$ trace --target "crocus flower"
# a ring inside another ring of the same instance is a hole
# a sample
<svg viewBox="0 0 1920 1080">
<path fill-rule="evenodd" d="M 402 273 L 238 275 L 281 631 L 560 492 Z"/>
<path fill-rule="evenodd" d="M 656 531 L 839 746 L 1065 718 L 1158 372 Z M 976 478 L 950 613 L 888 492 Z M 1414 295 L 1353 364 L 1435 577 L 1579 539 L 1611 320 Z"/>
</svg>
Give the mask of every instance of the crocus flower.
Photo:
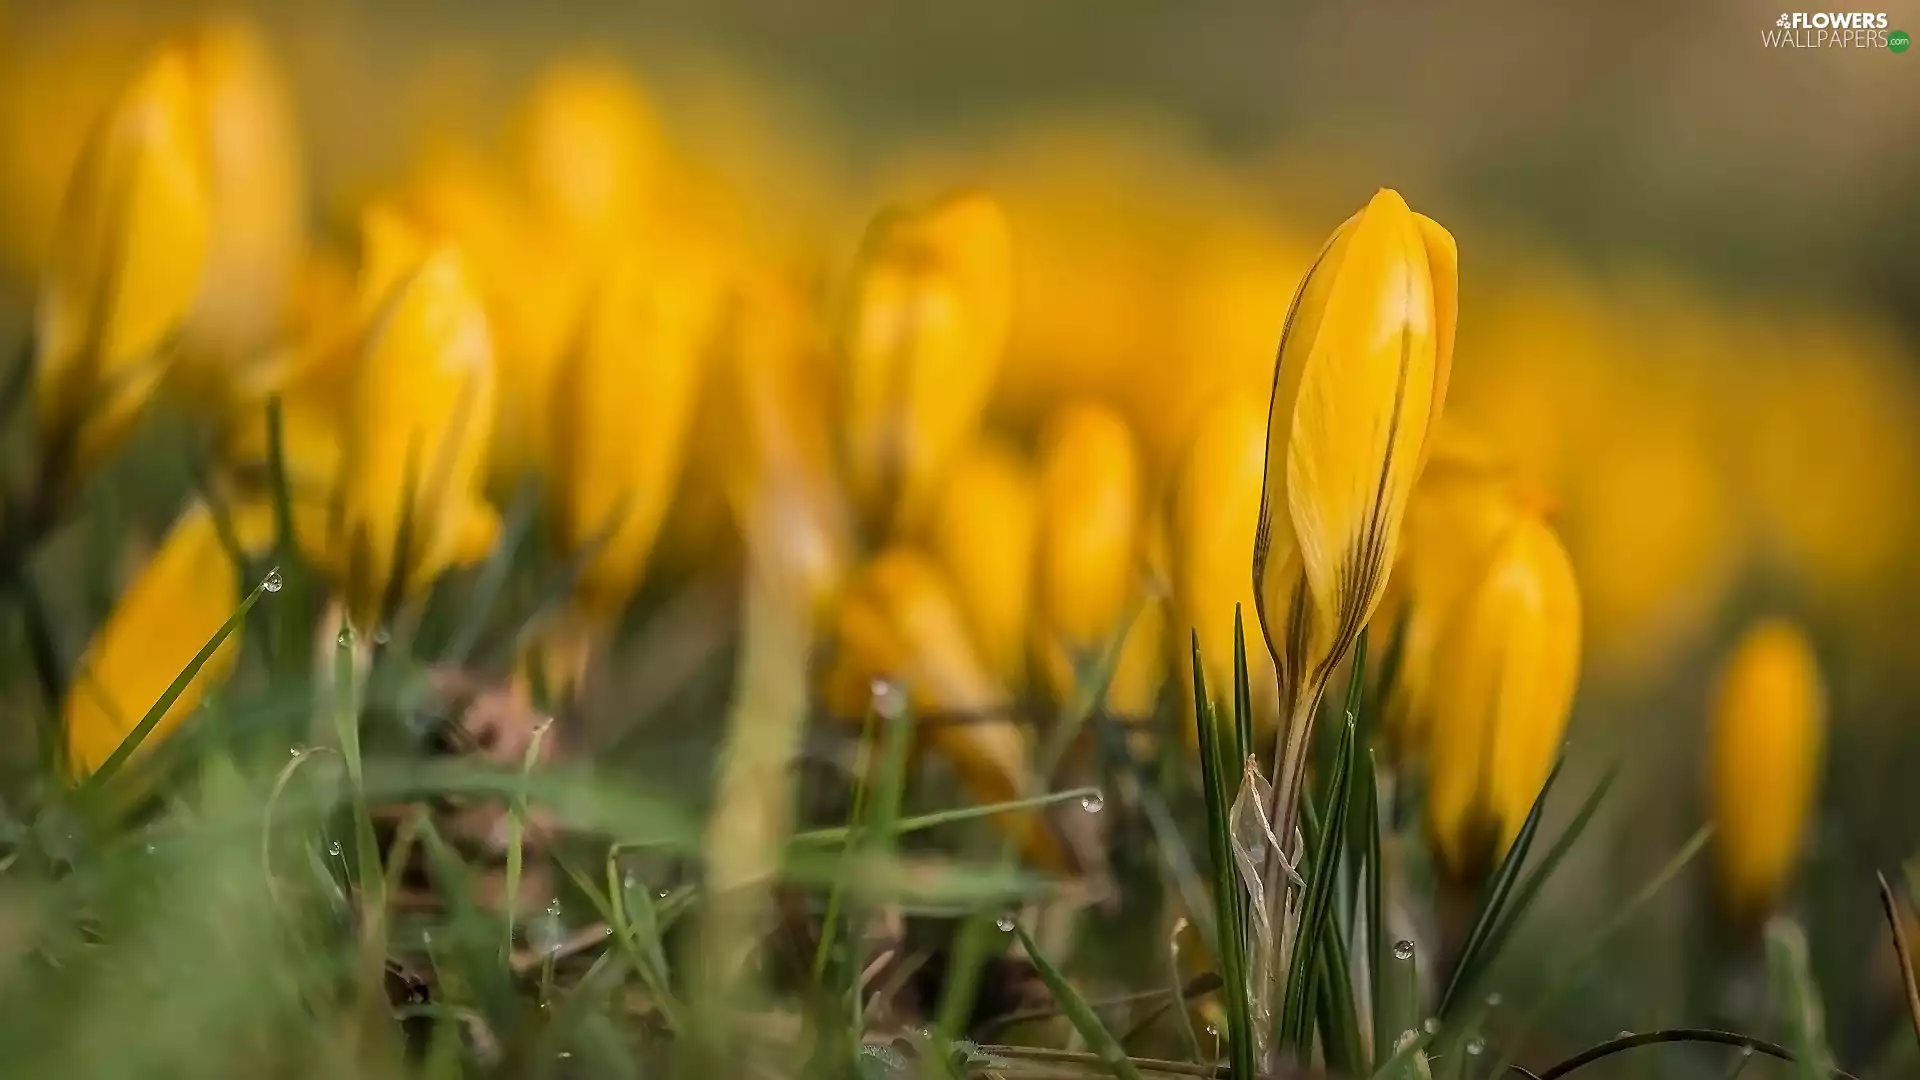
<svg viewBox="0 0 1920 1080">
<path fill-rule="evenodd" d="M 1479 880 L 1510 847 L 1556 759 L 1576 689 L 1580 660 L 1580 600 L 1572 567 L 1559 540 L 1544 522 L 1527 516 L 1505 532 L 1485 570 L 1464 597 L 1440 640 L 1433 665 L 1428 798 L 1429 825 L 1441 866 L 1456 880 Z"/>
<path fill-rule="evenodd" d="M 1712 704 L 1708 786 L 1721 893 L 1732 916 L 1745 920 L 1763 919 L 1777 901 L 1793 871 L 1816 800 L 1824 750 L 1827 703 L 1821 675 L 1810 643 L 1797 625 L 1770 618 L 1749 628 L 1720 670 Z"/>
<path fill-rule="evenodd" d="M 996 438 L 981 437 L 955 461 L 929 521 L 928 545 L 949 577 L 983 663 L 1001 684 L 1017 694 L 1026 685 L 1029 632 L 1032 616 L 1033 570 L 1040 520 L 1038 484 L 1033 468 L 1012 448 Z"/>
<path fill-rule="evenodd" d="M 1275 664 L 1286 721 L 1274 782 L 1273 825 L 1283 842 L 1292 835 L 1312 722 L 1330 673 L 1348 652 L 1381 599 L 1394 560 L 1404 507 L 1423 463 L 1448 383 L 1457 304 L 1457 263 L 1453 239 L 1439 224 L 1412 212 L 1397 193 L 1384 189 L 1334 233 L 1300 283 L 1282 330 L 1269 413 L 1265 478 L 1253 560 L 1258 615 Z"/>
<path fill-rule="evenodd" d="M 206 149 L 197 119 L 199 106 L 189 61 L 180 49 L 169 47 L 154 56 L 95 128 L 77 165 L 63 205 L 36 312 L 37 414 L 41 444 L 58 483 L 90 469 L 119 446 L 160 381 L 171 356 L 170 340 L 190 312 L 199 291 L 208 251 L 211 215 Z"/>
<path fill-rule="evenodd" d="M 1004 350 L 1011 308 L 1011 247 L 1006 220 L 997 203 L 978 193 L 963 193 L 919 210 L 898 210 L 883 214 L 868 229 L 840 325 L 842 451 L 851 494 L 870 528 L 881 533 L 916 525 L 935 495 L 942 472 L 976 432 Z"/>
<path fill-rule="evenodd" d="M 1144 500 L 1141 470 L 1133 437 L 1120 415 L 1101 405 L 1080 404 L 1066 407 L 1051 418 L 1042 436 L 1040 499 L 1042 519 L 1036 569 L 1037 617 L 1033 628 L 1035 652 L 1049 691 L 1057 701 L 1071 701 L 1078 683 L 1078 668 L 1114 645 L 1143 590 L 1145 546 L 1141 536 Z"/>
</svg>

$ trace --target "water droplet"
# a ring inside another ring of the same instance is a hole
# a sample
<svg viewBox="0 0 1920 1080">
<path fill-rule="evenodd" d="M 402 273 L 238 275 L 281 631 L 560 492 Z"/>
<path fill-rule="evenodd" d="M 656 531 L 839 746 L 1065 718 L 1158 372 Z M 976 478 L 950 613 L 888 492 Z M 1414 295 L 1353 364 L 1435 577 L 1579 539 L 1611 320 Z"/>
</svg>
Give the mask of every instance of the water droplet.
<svg viewBox="0 0 1920 1080">
<path fill-rule="evenodd" d="M 563 910 L 561 902 L 558 897 L 552 898 L 546 908 L 547 914 L 554 917 L 558 917 L 562 914 Z"/>
<path fill-rule="evenodd" d="M 157 851 L 156 845 L 152 843 L 145 844 L 145 852 L 149 855 L 154 855 Z"/>
<path fill-rule="evenodd" d="M 1413 959 L 1415 949 L 1413 941 L 1406 939 L 1402 939 L 1395 942 L 1392 948 L 1393 957 L 1404 961 Z"/>
<path fill-rule="evenodd" d="M 1634 1035 L 1634 1031 L 1622 1029 L 1616 1033 L 1616 1039 L 1622 1039 L 1629 1038 Z"/>
<path fill-rule="evenodd" d="M 1746 1045 L 1742 1045 L 1739 1049 L 1739 1053 L 1743 1059 L 1752 1057 L 1755 1053 L 1755 1047 L 1750 1044 Z"/>
<path fill-rule="evenodd" d="M 567 1060 L 571 1059 L 573 1055 L 571 1051 L 563 1051 L 558 1052 L 557 1058 L 561 1060 Z"/>
<path fill-rule="evenodd" d="M 658 890 L 655 895 L 658 900 L 666 900 L 670 895 L 670 890 L 663 888 Z"/>
<path fill-rule="evenodd" d="M 428 929 L 422 929 L 420 936 L 422 946 L 430 947 L 433 942 L 432 932 Z"/>
<path fill-rule="evenodd" d="M 1220 1029 L 1208 1023 L 1205 1027 L 1206 1034 L 1215 1039 L 1219 1039 L 1221 1035 Z"/>
<path fill-rule="evenodd" d="M 622 885 L 624 889 L 631 890 L 635 889 L 638 883 L 637 876 L 630 871 L 623 875 L 622 880 Z"/>
<path fill-rule="evenodd" d="M 337 840 L 330 843 L 328 847 L 328 851 L 330 855 L 337 857 L 342 856 L 342 845 Z"/>
<path fill-rule="evenodd" d="M 1088 813 L 1099 813 L 1103 810 L 1105 805 L 1103 795 L 1096 791 L 1081 796 L 1080 805 L 1082 810 Z"/>
<path fill-rule="evenodd" d="M 870 694 L 874 710 L 881 718 L 891 720 L 899 718 L 903 714 L 905 707 L 904 695 L 896 684 L 886 679 L 874 679 L 870 685 Z"/>
<path fill-rule="evenodd" d="M 294 746 L 289 749 L 290 757 L 297 758 L 303 754 L 305 748 L 298 746 Z"/>
<path fill-rule="evenodd" d="M 284 578 L 277 567 L 270 570 L 262 581 L 262 587 L 268 593 L 279 593 L 284 586 Z"/>
<path fill-rule="evenodd" d="M 1497 1008 L 1503 1003 L 1503 996 L 1498 992 L 1492 992 L 1485 998 L 1485 1003 L 1488 1008 Z"/>
<path fill-rule="evenodd" d="M 1441 1024 L 1437 1017 L 1429 1017 L 1422 1022 L 1422 1029 L 1428 1034 L 1437 1034 L 1441 1028 Z"/>
<path fill-rule="evenodd" d="M 384 645 L 390 642 L 391 638 L 391 633 L 383 627 L 376 630 L 373 635 L 373 640 L 376 645 Z"/>
<path fill-rule="evenodd" d="M 357 635 L 350 626 L 345 626 L 339 632 L 336 639 L 336 643 L 339 647 L 348 648 L 354 646 L 357 640 Z"/>
<path fill-rule="evenodd" d="M 1001 915 L 996 921 L 996 926 L 1002 933 L 1010 933 L 1015 929 L 1016 923 L 1012 915 Z"/>
<path fill-rule="evenodd" d="M 1486 1049 L 1486 1042 L 1481 1036 L 1474 1036 L 1465 1041 L 1464 1050 L 1470 1056 L 1478 1056 L 1484 1053 Z"/>
</svg>

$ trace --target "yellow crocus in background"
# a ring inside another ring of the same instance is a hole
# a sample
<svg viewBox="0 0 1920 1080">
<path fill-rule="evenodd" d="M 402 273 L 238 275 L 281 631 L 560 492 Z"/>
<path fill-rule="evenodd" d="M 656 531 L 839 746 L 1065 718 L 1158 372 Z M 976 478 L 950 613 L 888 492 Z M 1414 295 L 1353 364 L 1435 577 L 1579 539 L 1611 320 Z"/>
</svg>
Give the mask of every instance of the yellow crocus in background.
<svg viewBox="0 0 1920 1080">
<path fill-rule="evenodd" d="M 561 61 L 541 73 L 521 106 L 514 132 L 514 153 L 521 183 L 538 228 L 549 231 L 568 249 L 597 257 L 610 253 L 617 245 L 631 241 L 651 203 L 665 154 L 664 132 L 642 87 L 619 65 L 585 59 Z"/>
<path fill-rule="evenodd" d="M 1344 658 L 1381 599 L 1395 557 L 1402 516 L 1445 399 L 1457 311 L 1457 255 L 1447 230 L 1411 210 L 1397 193 L 1384 189 L 1333 234 L 1301 282 L 1282 329 L 1269 412 L 1265 477 L 1253 562 L 1258 613 L 1275 665 L 1287 720 L 1274 783 L 1275 831 L 1285 842 L 1292 834 L 1312 721 L 1331 671 Z"/>
<path fill-rule="evenodd" d="M 1033 566 L 1038 540 L 1041 511 L 1035 470 L 1014 448 L 993 436 L 983 436 L 960 455 L 950 472 L 928 523 L 928 546 L 950 579 L 981 659 L 997 680 L 1016 696 L 1027 684 L 1029 631 L 1033 612 Z"/>
<path fill-rule="evenodd" d="M 1748 628 L 1719 671 L 1711 707 L 1708 786 L 1721 893 L 1732 916 L 1743 921 L 1763 918 L 1775 904 L 1792 874 L 1816 800 L 1824 753 L 1827 700 L 1816 657 L 1803 631 L 1782 619 L 1764 619 Z"/>
<path fill-rule="evenodd" d="M 575 347 L 556 375 L 552 432 L 551 513 L 561 551 L 585 557 L 576 594 L 582 613 L 594 622 L 614 618 L 639 582 L 678 481 L 703 367 L 712 344 L 720 292 L 712 270 L 690 254 L 658 261 L 644 269 L 634 262 L 610 270 Z"/>
<path fill-rule="evenodd" d="M 1143 591 L 1145 546 L 1140 535 L 1144 513 L 1143 477 L 1132 433 L 1120 415 L 1101 404 L 1083 403 L 1062 407 L 1049 421 L 1041 436 L 1040 481 L 1041 529 L 1035 573 L 1036 617 L 1032 631 L 1033 648 L 1048 691 L 1057 703 L 1072 701 L 1079 682 L 1076 666 L 1096 659 L 1124 629 Z"/>
<path fill-rule="evenodd" d="M 967 191 L 920 209 L 897 209 L 882 214 L 868 227 L 838 329 L 844 464 L 851 493 L 868 527 L 878 533 L 915 526 L 927 510 L 946 467 L 977 430 L 1004 352 L 1011 308 L 1012 254 L 1007 220 L 996 202 L 982 194 Z"/>
<path fill-rule="evenodd" d="M 1431 726 L 1428 736 L 1428 822 L 1440 866 L 1456 881 L 1477 881 L 1494 865 L 1512 843 L 1558 755 L 1578 681 L 1581 652 L 1581 613 L 1578 586 L 1565 550 L 1549 526 L 1536 517 L 1523 517 L 1505 532 L 1484 571 L 1463 597 L 1438 642 L 1431 673 Z"/>
<path fill-rule="evenodd" d="M 498 519 L 480 495 L 493 416 L 494 372 L 488 325 L 472 273 L 458 248 L 442 243 L 429 249 L 415 269 L 394 290 L 360 350 L 347 399 L 337 518 L 327 554 L 353 622 L 365 629 L 376 625 L 390 604 L 417 594 L 451 566 L 477 558 L 493 544 Z"/>
<path fill-rule="evenodd" d="M 233 613 L 241 601 L 239 569 L 221 538 L 215 515 L 206 503 L 194 501 L 179 515 L 147 564 L 138 572 L 84 653 L 62 709 L 70 769 L 76 778 L 92 774 L 111 756 L 167 689 Z M 142 752 L 166 738 L 233 669 L 241 638 L 232 634 L 221 644 L 142 742 Z M 271 539 L 270 518 L 261 513 L 241 513 L 231 521 L 238 544 L 261 551 Z"/>
<path fill-rule="evenodd" d="M 212 215 L 206 157 L 190 63 L 180 48 L 167 46 L 154 55 L 94 129 L 78 163 L 62 207 L 36 313 L 37 415 L 41 444 L 60 483 L 90 470 L 120 444 L 164 375 L 173 337 L 192 309 L 206 264 Z"/>
<path fill-rule="evenodd" d="M 865 702 L 863 693 L 876 678 L 897 684 L 917 709 L 933 715 L 915 729 L 926 748 L 949 762 L 976 803 L 1004 802 L 1027 795 L 1032 752 L 1027 731 L 1009 712 L 1013 699 L 991 676 L 971 646 L 964 617 L 938 564 L 916 549 L 895 546 L 875 557 L 850 581 L 836 619 L 835 666 L 829 677 L 829 695 L 843 712 Z M 1040 819 L 1029 813 L 997 816 L 994 823 L 1018 841 L 1028 859 L 1051 870 L 1068 865 L 1062 847 Z"/>
<path fill-rule="evenodd" d="M 1252 579 L 1247 570 L 1247 545 L 1258 528 L 1261 484 L 1266 452 L 1266 408 L 1252 393 L 1230 393 L 1201 413 L 1191 444 L 1175 478 L 1172 497 L 1171 564 L 1177 652 L 1181 659 L 1183 697 L 1192 698 L 1192 649 L 1184 647 L 1197 634 L 1206 683 L 1212 693 L 1231 693 L 1235 660 L 1233 630 L 1236 607 L 1240 611 L 1247 640 L 1246 656 L 1257 730 L 1270 735 L 1279 717 L 1278 688 L 1271 655 L 1259 641 Z M 1192 723 L 1180 724 L 1190 741 L 1198 738 Z"/>
</svg>

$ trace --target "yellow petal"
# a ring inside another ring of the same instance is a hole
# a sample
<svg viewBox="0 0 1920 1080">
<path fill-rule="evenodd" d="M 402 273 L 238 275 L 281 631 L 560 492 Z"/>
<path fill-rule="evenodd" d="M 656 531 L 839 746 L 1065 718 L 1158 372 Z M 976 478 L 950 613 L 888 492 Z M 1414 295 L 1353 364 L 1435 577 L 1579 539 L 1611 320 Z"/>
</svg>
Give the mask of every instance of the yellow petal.
<svg viewBox="0 0 1920 1080">
<path fill-rule="evenodd" d="M 1459 297 L 1458 257 L 1457 246 L 1451 233 L 1431 218 L 1415 213 L 1413 217 L 1425 247 L 1433 297 L 1435 356 L 1430 414 L 1430 437 L 1442 414 L 1450 381 L 1454 342 L 1457 328 Z M 1423 462 L 1431 453 L 1433 440 L 1431 436 L 1423 450 Z"/>
<path fill-rule="evenodd" d="M 712 343 L 718 296 L 706 267 L 687 259 L 656 264 L 646 270 L 627 265 L 610 273 L 579 343 L 559 370 L 554 394 L 552 512 L 562 552 L 591 551 L 579 582 L 579 597 L 590 613 L 611 614 L 624 604 L 641 577 L 678 482 L 703 365 Z"/>
<path fill-rule="evenodd" d="M 204 503 L 193 503 L 172 526 L 154 556 L 136 576 L 86 650 L 63 709 L 70 762 L 76 776 L 86 776 L 101 766 L 239 605 L 238 568 L 221 541 L 213 514 Z M 236 634 L 222 644 L 142 743 L 143 751 L 167 737 L 231 671 L 240 642 Z"/>
<path fill-rule="evenodd" d="M 1035 649 L 1050 692 L 1059 700 L 1069 700 L 1076 686 L 1075 663 L 1094 657 L 1120 630 L 1143 588 L 1143 553 L 1139 535 L 1144 515 L 1143 483 L 1133 435 L 1118 414 L 1101 405 L 1081 404 L 1066 407 L 1051 418 L 1042 437 L 1040 496 L 1042 520 L 1036 582 L 1039 618 L 1035 627 Z"/>
<path fill-rule="evenodd" d="M 1580 604 L 1572 569 L 1560 542 L 1543 522 L 1526 518 L 1509 530 L 1487 569 L 1444 631 L 1434 666 L 1428 802 L 1430 828 L 1442 866 L 1453 876 L 1473 881 L 1486 873 L 1510 846 L 1556 758 L 1577 684 L 1580 659 Z"/>
<path fill-rule="evenodd" d="M 210 215 L 205 147 L 195 122 L 198 106 L 187 61 L 177 48 L 156 54 L 94 130 L 78 164 L 62 208 L 36 314 L 37 410 L 42 444 L 74 472 L 85 472 L 118 446 L 163 375 L 167 342 L 189 311 L 199 289 L 209 241 Z"/>
<path fill-rule="evenodd" d="M 664 149 L 659 123 L 642 89 L 617 65 L 571 59 L 544 72 L 528 96 L 518 119 L 516 150 L 525 189 L 536 214 L 568 244 L 601 252 L 630 237 L 630 230 L 644 210 L 656 184 Z"/>
<path fill-rule="evenodd" d="M 1709 789 L 1722 893 L 1736 917 L 1762 918 L 1780 895 L 1793 871 L 1817 797 L 1825 742 L 1826 694 L 1810 643 L 1796 625 L 1780 620 L 1763 620 L 1748 629 L 1719 672 L 1713 703 L 1709 747 Z"/>
<path fill-rule="evenodd" d="M 1040 508 L 1035 471 L 1010 447 L 995 438 L 982 437 L 960 456 L 951 470 L 929 524 L 929 547 L 951 580 L 980 657 L 1001 684 L 1016 692 L 1026 684 L 1028 636 L 1032 618 L 1033 567 L 1039 532 Z"/>
</svg>

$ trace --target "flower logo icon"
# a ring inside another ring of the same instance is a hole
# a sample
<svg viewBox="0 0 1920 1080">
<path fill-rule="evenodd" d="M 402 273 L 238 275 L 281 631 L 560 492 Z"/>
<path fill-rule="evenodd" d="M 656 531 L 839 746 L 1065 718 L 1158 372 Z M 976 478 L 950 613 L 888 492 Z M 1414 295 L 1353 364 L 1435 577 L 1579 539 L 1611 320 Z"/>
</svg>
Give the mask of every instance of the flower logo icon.
<svg viewBox="0 0 1920 1080">
<path fill-rule="evenodd" d="M 1782 13 L 1777 20 L 1777 26 L 1784 28 L 1790 27 L 1791 21 L 1788 14 Z"/>
</svg>

